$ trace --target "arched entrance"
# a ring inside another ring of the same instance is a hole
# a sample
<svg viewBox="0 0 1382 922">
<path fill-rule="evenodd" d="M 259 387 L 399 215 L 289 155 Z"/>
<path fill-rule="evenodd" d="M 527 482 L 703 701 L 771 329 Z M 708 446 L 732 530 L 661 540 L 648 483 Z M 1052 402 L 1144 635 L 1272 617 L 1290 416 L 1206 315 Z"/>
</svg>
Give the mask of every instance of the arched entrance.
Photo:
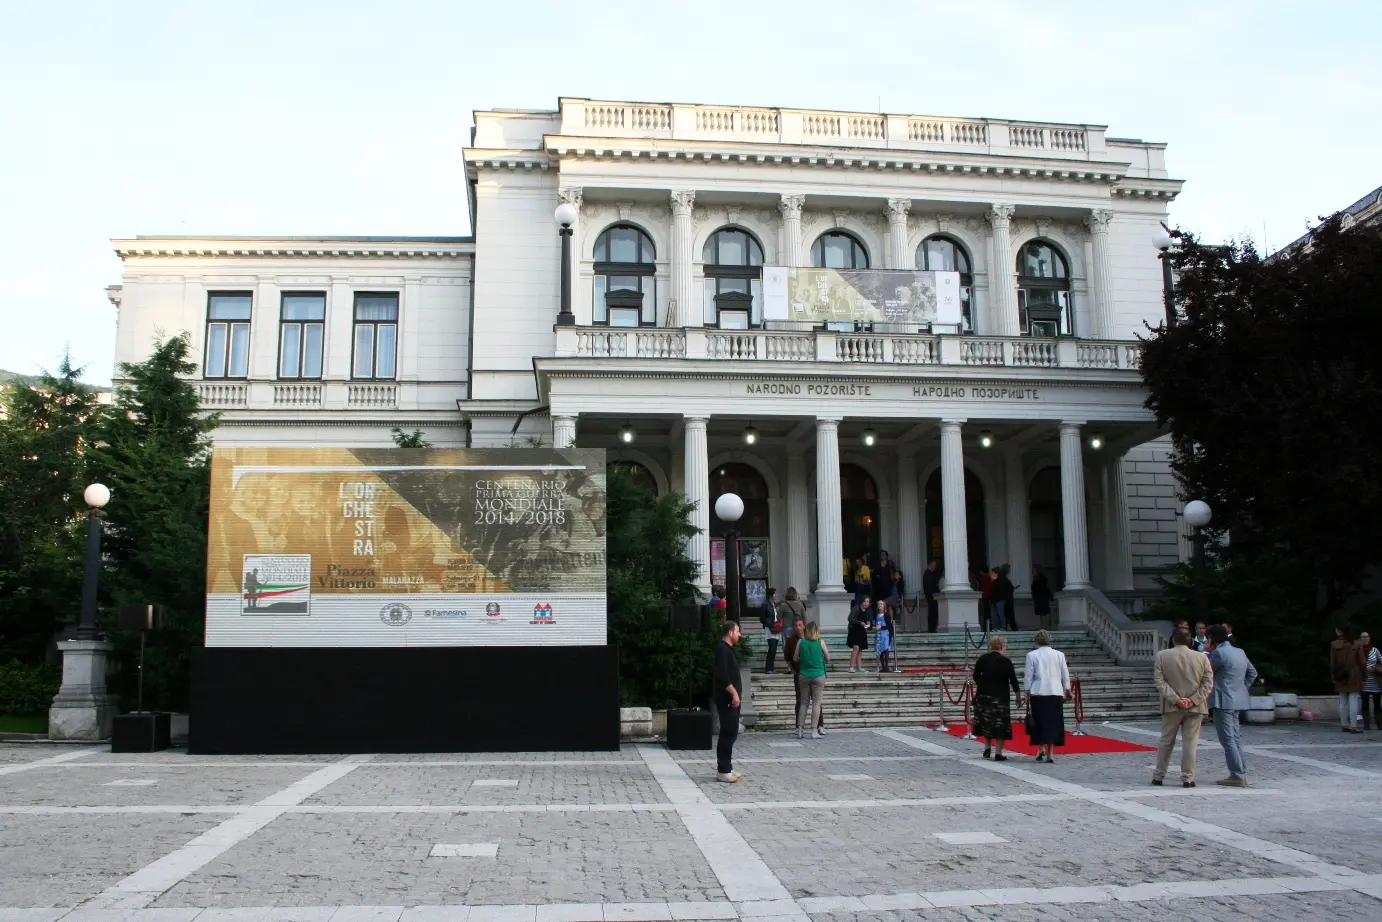
<svg viewBox="0 0 1382 922">
<path fill-rule="evenodd" d="M 968 558 L 971 569 L 991 568 L 1003 561 L 988 561 L 984 488 L 980 480 L 973 472 L 966 468 L 964 473 L 965 483 L 967 545 Z M 928 479 L 926 486 L 926 528 L 924 538 L 927 560 L 935 559 L 941 562 L 941 567 L 944 572 L 944 543 L 943 524 L 944 520 L 941 478 L 941 472 L 938 468 Z M 918 582 L 916 589 L 921 589 Z"/>
<path fill-rule="evenodd" d="M 880 548 L 879 502 L 877 485 L 869 473 L 857 464 L 840 464 L 840 478 L 842 541 L 843 556 L 852 563 L 860 556 L 868 555 L 870 567 L 877 563 L 877 553 Z"/>
<path fill-rule="evenodd" d="M 627 473 L 636 485 L 649 491 L 653 497 L 657 497 L 659 492 L 656 478 L 648 468 L 639 462 L 627 460 L 616 460 L 610 462 L 610 467 L 619 467 Z"/>
<path fill-rule="evenodd" d="M 1029 487 L 1031 558 L 1033 564 L 1043 566 L 1054 591 L 1064 586 L 1064 546 L 1062 502 L 1060 472 L 1057 467 L 1048 467 L 1038 472 Z"/>
<path fill-rule="evenodd" d="M 744 514 L 736 525 L 740 553 L 739 582 L 741 609 L 745 621 L 756 621 L 758 613 L 749 611 L 761 606 L 766 599 L 771 561 L 768 490 L 766 481 L 756 469 L 745 463 L 727 462 L 711 470 L 709 486 L 710 505 L 709 530 L 711 542 L 711 583 L 723 586 L 726 577 L 725 558 L 725 537 L 729 526 L 714 514 L 714 503 L 725 493 L 736 493 L 744 501 Z"/>
</svg>

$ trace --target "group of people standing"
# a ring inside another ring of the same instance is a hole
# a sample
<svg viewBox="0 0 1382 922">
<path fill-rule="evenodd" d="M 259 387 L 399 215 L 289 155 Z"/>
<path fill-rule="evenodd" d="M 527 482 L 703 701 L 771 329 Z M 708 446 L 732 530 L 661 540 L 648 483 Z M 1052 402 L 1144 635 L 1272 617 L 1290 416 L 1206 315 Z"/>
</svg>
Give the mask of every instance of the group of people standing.
<svg viewBox="0 0 1382 922">
<path fill-rule="evenodd" d="M 983 758 L 1006 762 L 1004 747 L 1012 738 L 1012 703 L 1026 704 L 1025 728 L 1032 744 L 1037 747 L 1036 762 L 1053 763 L 1053 747 L 1065 745 L 1063 705 L 1072 695 L 1072 683 L 1064 654 L 1051 646 L 1051 634 L 1045 629 L 1036 632 L 1033 649 L 1025 657 L 1023 681 L 1019 683 L 1013 663 L 1007 656 L 1007 639 L 999 634 L 989 638 L 989 651 L 978 658 L 972 668 L 975 688 L 973 734 L 985 742 Z"/>
<path fill-rule="evenodd" d="M 1339 699 L 1339 716 L 1341 731 L 1359 733 L 1374 726 L 1382 730 L 1382 686 L 1379 682 L 1379 673 L 1382 669 L 1382 652 L 1372 645 L 1370 633 L 1347 626 L 1336 628 L 1336 635 L 1330 647 L 1330 671 Z"/>
</svg>

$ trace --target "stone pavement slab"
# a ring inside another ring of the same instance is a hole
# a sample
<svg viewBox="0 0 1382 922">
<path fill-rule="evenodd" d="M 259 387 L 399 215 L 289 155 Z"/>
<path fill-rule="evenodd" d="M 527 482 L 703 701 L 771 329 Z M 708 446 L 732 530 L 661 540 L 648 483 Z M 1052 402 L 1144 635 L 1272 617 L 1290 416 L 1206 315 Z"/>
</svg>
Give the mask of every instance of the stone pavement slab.
<svg viewBox="0 0 1382 922">
<path fill-rule="evenodd" d="M 666 803 L 666 798 L 643 763 L 605 761 L 563 766 L 491 765 L 423 765 L 415 767 L 400 765 L 366 765 L 306 801 L 310 805 L 470 804 L 474 805 Z M 514 781 L 513 786 L 484 783 Z"/>
<path fill-rule="evenodd" d="M 248 805 L 272 794 L 302 777 L 306 772 L 304 768 L 275 766 L 254 770 L 185 767 L 149 769 L 124 765 L 92 765 L 79 770 L 33 770 L 3 779 L 4 798 L 0 808 L 37 805 L 60 806 L 121 806 L 163 804 L 192 805 Z M 119 784 L 115 782 L 142 782 L 138 784 Z"/>
</svg>

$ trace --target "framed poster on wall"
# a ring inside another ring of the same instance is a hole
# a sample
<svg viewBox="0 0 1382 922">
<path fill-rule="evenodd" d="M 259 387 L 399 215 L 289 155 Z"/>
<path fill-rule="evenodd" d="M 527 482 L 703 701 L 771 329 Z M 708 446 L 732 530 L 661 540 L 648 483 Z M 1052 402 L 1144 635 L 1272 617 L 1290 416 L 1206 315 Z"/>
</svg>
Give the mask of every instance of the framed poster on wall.
<svg viewBox="0 0 1382 922">
<path fill-rule="evenodd" d="M 711 585 L 724 585 L 726 577 L 725 546 L 725 539 L 712 539 L 710 552 L 711 558 Z"/>
<path fill-rule="evenodd" d="M 749 620 L 757 620 L 757 610 L 762 608 L 767 601 L 767 581 L 763 579 L 750 579 L 744 581 L 745 593 L 745 603 L 750 615 Z"/>
<path fill-rule="evenodd" d="M 739 540 L 741 575 L 746 580 L 766 580 L 768 576 L 769 563 L 768 558 L 768 539 L 762 538 L 746 538 Z"/>
</svg>

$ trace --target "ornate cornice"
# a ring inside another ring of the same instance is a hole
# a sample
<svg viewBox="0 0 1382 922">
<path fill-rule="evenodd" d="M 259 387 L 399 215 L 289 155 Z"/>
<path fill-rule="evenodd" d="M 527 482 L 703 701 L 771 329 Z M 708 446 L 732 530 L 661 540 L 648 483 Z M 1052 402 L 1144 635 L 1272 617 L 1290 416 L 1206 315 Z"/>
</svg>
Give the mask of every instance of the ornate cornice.
<svg viewBox="0 0 1382 922">
<path fill-rule="evenodd" d="M 212 257 L 279 258 L 342 257 L 446 259 L 472 256 L 475 252 L 473 238 L 235 238 L 138 237 L 112 240 L 116 254 L 122 259 L 137 257 Z"/>
</svg>

